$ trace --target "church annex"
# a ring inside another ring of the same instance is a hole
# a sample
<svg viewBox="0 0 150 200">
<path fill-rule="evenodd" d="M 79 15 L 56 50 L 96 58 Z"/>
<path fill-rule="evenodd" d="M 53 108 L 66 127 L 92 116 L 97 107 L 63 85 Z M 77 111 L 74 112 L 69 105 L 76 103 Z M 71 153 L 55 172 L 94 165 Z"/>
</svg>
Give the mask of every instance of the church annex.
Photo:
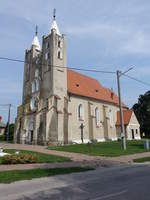
<svg viewBox="0 0 150 200">
<path fill-rule="evenodd" d="M 71 70 L 67 68 L 66 37 L 60 33 L 54 15 L 54 18 L 49 32 L 47 36 L 43 36 L 42 41 L 42 47 L 41 49 L 36 30 L 36 32 L 30 49 L 25 52 L 24 78 L 23 87 L 22 104 L 18 108 L 17 116 L 15 124 L 15 142 L 19 143 L 40 144 L 58 144 L 81 143 L 81 131 L 80 127 L 82 123 L 84 127 L 83 132 L 83 142 L 87 142 L 91 140 L 103 141 L 108 140 L 116 140 L 121 137 L 120 134 L 120 128 L 119 101 L 117 95 L 110 89 L 104 87 L 96 80 L 92 78 Z M 140 139 L 140 133 L 139 124 L 132 110 L 129 110 L 124 104 L 124 117 L 127 122 L 125 125 L 126 135 L 126 139 Z"/>
</svg>

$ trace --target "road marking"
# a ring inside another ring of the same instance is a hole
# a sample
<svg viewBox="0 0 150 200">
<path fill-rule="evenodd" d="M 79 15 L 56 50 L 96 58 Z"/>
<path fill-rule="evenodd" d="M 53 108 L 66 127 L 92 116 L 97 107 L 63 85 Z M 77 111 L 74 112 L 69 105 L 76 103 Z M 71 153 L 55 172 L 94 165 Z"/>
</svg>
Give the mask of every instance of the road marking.
<svg viewBox="0 0 150 200">
<path fill-rule="evenodd" d="M 92 200 L 96 200 L 107 199 L 111 197 L 113 197 L 118 196 L 122 194 L 127 193 L 127 190 L 125 190 L 111 194 L 106 195 L 97 197 L 93 199 L 92 197 Z"/>
</svg>

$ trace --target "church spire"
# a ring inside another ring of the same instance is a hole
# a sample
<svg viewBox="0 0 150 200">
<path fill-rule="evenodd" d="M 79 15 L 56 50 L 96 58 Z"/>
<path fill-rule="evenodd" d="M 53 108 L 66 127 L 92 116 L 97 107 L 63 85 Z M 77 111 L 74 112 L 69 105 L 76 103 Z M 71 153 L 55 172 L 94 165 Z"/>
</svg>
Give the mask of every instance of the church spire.
<svg viewBox="0 0 150 200">
<path fill-rule="evenodd" d="M 35 35 L 33 41 L 32 42 L 32 46 L 35 46 L 37 50 L 41 50 L 41 49 L 38 37 L 37 34 L 38 36 L 38 26 L 36 25 L 35 31 Z"/>
<path fill-rule="evenodd" d="M 56 21 L 56 9 L 54 7 L 53 14 L 53 20 L 50 31 L 51 34 L 51 30 L 54 29 L 55 29 L 57 34 L 60 35 L 61 35 L 58 27 Z"/>
<path fill-rule="evenodd" d="M 35 34 L 37 37 L 38 31 L 38 26 L 36 25 Z"/>
<path fill-rule="evenodd" d="M 54 7 L 53 14 L 53 20 L 57 19 L 56 18 L 56 9 Z"/>
</svg>

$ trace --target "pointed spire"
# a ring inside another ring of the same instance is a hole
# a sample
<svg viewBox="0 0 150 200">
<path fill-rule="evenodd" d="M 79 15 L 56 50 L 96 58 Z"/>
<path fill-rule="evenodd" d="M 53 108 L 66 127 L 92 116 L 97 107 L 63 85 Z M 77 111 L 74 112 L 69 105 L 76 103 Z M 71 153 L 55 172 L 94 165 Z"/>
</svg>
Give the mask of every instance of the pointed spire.
<svg viewBox="0 0 150 200">
<path fill-rule="evenodd" d="M 35 35 L 37 36 L 38 32 L 38 26 L 36 25 Z"/>
<path fill-rule="evenodd" d="M 51 30 L 54 29 L 55 29 L 57 34 L 60 35 L 61 35 L 58 27 L 56 21 L 56 9 L 54 7 L 53 14 L 53 20 L 50 31 L 51 34 Z"/>
<path fill-rule="evenodd" d="M 32 42 L 32 46 L 36 46 L 37 51 L 38 50 L 42 50 L 41 49 L 39 41 L 37 34 L 38 34 L 38 26 L 36 25 L 35 31 L 35 35 L 33 41 Z"/>
<path fill-rule="evenodd" d="M 54 7 L 53 14 L 53 20 L 57 19 L 56 18 L 56 9 Z"/>
</svg>

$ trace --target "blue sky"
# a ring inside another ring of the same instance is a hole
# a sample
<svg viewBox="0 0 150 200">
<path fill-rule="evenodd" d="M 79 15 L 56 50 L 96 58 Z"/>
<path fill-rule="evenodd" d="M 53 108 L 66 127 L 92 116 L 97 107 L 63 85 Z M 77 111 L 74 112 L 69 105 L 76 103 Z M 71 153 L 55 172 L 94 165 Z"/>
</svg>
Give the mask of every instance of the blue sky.
<svg viewBox="0 0 150 200">
<path fill-rule="evenodd" d="M 48 34 L 52 20 L 52 16 L 53 8 L 56 8 L 57 12 L 56 17 L 60 32 L 66 34 L 67 42 L 67 51 L 68 67 L 88 68 L 91 69 L 115 71 L 118 69 L 123 71 L 134 65 L 134 69 L 128 73 L 130 75 L 150 83 L 150 11 L 150 1 L 148 0 L 89 0 L 32 0 L 0 0 L 0 56 L 3 56 L 18 59 L 24 59 L 24 55 L 25 49 L 30 48 L 34 33 L 35 25 L 39 25 L 39 38 L 41 43 L 42 35 Z M 22 95 L 23 71 L 24 66 L 20 63 L 5 61 L 0 60 L 0 104 L 12 103 L 11 121 L 13 121 L 16 115 L 17 107 L 21 103 Z M 129 79 L 122 77 L 121 81 L 122 95 L 123 101 L 130 107 L 137 102 L 138 96 L 145 93 L 150 87 L 141 84 Z M 90 73 L 85 73 L 97 79 L 105 86 L 112 88 L 117 92 L 116 76 L 110 75 Z M 0 107 L 0 112 L 5 122 L 7 119 L 7 107 Z"/>
</svg>

